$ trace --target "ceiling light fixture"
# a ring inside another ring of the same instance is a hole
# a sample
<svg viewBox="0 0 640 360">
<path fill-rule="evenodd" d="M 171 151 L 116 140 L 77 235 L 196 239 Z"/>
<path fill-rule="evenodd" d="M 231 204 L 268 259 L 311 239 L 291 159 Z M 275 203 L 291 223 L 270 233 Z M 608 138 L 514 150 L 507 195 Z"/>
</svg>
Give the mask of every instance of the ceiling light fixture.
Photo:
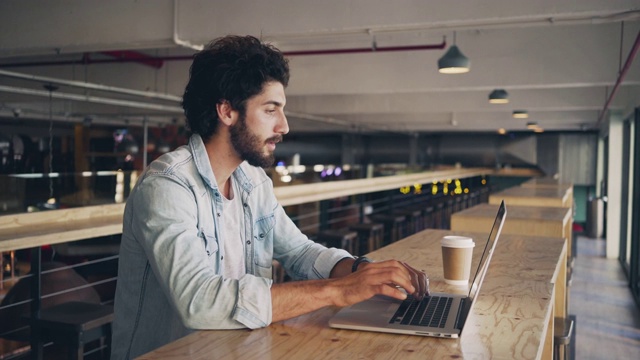
<svg viewBox="0 0 640 360">
<path fill-rule="evenodd" d="M 524 110 L 514 110 L 512 114 L 513 118 L 524 119 L 528 118 L 528 112 Z"/>
<path fill-rule="evenodd" d="M 442 57 L 438 60 L 438 64 L 439 72 L 445 74 L 458 74 L 465 73 L 469 72 L 470 65 L 470 61 L 459 49 L 455 44 L 456 42 L 456 34 L 454 31 L 453 38 L 453 44 Z"/>
<path fill-rule="evenodd" d="M 502 128 L 500 128 L 499 130 L 498 128 L 498 133 L 501 135 L 505 135 L 506 133 L 506 129 Z"/>
<path fill-rule="evenodd" d="M 494 104 L 505 104 L 509 102 L 508 95 L 508 93 L 503 89 L 494 89 L 489 95 L 489 103 Z"/>
<path fill-rule="evenodd" d="M 528 127 L 526 128 L 533 130 L 538 128 L 538 124 L 535 122 L 528 122 L 526 126 Z"/>
</svg>

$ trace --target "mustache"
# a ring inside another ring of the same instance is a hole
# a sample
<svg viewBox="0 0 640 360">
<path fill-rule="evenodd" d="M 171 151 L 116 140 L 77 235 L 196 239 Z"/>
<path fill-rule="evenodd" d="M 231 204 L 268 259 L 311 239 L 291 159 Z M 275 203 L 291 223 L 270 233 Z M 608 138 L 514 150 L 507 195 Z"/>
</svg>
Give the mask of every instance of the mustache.
<svg viewBox="0 0 640 360">
<path fill-rule="evenodd" d="M 283 136 L 281 135 L 276 135 L 272 137 L 267 139 L 265 142 L 269 142 L 278 143 L 283 141 Z"/>
</svg>

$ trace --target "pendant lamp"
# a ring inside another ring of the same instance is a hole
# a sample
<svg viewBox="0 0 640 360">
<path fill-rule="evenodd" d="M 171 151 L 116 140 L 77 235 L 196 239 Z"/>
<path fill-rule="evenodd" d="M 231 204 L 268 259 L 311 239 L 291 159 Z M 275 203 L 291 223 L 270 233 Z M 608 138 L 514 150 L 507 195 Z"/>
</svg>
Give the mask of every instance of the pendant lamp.
<svg viewBox="0 0 640 360">
<path fill-rule="evenodd" d="M 508 93 L 503 89 L 494 89 L 489 95 L 489 103 L 496 104 L 505 104 L 509 102 L 508 95 Z"/>
<path fill-rule="evenodd" d="M 470 67 L 470 61 L 459 49 L 455 44 L 456 34 L 454 31 L 454 39 L 453 44 L 447 51 L 438 61 L 439 72 L 445 74 L 459 74 L 468 72 Z"/>
</svg>

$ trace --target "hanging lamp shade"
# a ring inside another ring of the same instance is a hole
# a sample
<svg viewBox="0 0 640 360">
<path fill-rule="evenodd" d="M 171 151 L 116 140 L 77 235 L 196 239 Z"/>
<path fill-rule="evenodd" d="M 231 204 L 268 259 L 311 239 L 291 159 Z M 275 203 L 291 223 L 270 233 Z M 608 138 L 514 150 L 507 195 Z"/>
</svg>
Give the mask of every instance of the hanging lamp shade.
<svg viewBox="0 0 640 360">
<path fill-rule="evenodd" d="M 470 61 L 459 49 L 456 45 L 452 45 L 442 57 L 438 61 L 439 72 L 446 74 L 456 74 L 465 73 L 469 71 L 470 65 Z"/>
<path fill-rule="evenodd" d="M 528 114 L 528 112 L 524 110 L 514 110 L 512 113 L 513 118 L 525 119 L 529 117 Z"/>
<path fill-rule="evenodd" d="M 508 95 L 508 93 L 503 89 L 494 89 L 489 95 L 489 102 L 493 104 L 505 104 L 509 102 Z"/>
</svg>

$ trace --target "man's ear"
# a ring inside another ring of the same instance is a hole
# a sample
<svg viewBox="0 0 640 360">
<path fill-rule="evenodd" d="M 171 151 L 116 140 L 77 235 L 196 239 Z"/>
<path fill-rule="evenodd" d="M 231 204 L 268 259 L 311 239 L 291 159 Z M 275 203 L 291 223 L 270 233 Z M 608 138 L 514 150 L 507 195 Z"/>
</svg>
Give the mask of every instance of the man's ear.
<svg viewBox="0 0 640 360">
<path fill-rule="evenodd" d="M 216 104 L 217 114 L 221 122 L 228 126 L 234 125 L 237 119 L 237 111 L 233 109 L 231 105 L 227 100 L 224 100 Z"/>
</svg>

